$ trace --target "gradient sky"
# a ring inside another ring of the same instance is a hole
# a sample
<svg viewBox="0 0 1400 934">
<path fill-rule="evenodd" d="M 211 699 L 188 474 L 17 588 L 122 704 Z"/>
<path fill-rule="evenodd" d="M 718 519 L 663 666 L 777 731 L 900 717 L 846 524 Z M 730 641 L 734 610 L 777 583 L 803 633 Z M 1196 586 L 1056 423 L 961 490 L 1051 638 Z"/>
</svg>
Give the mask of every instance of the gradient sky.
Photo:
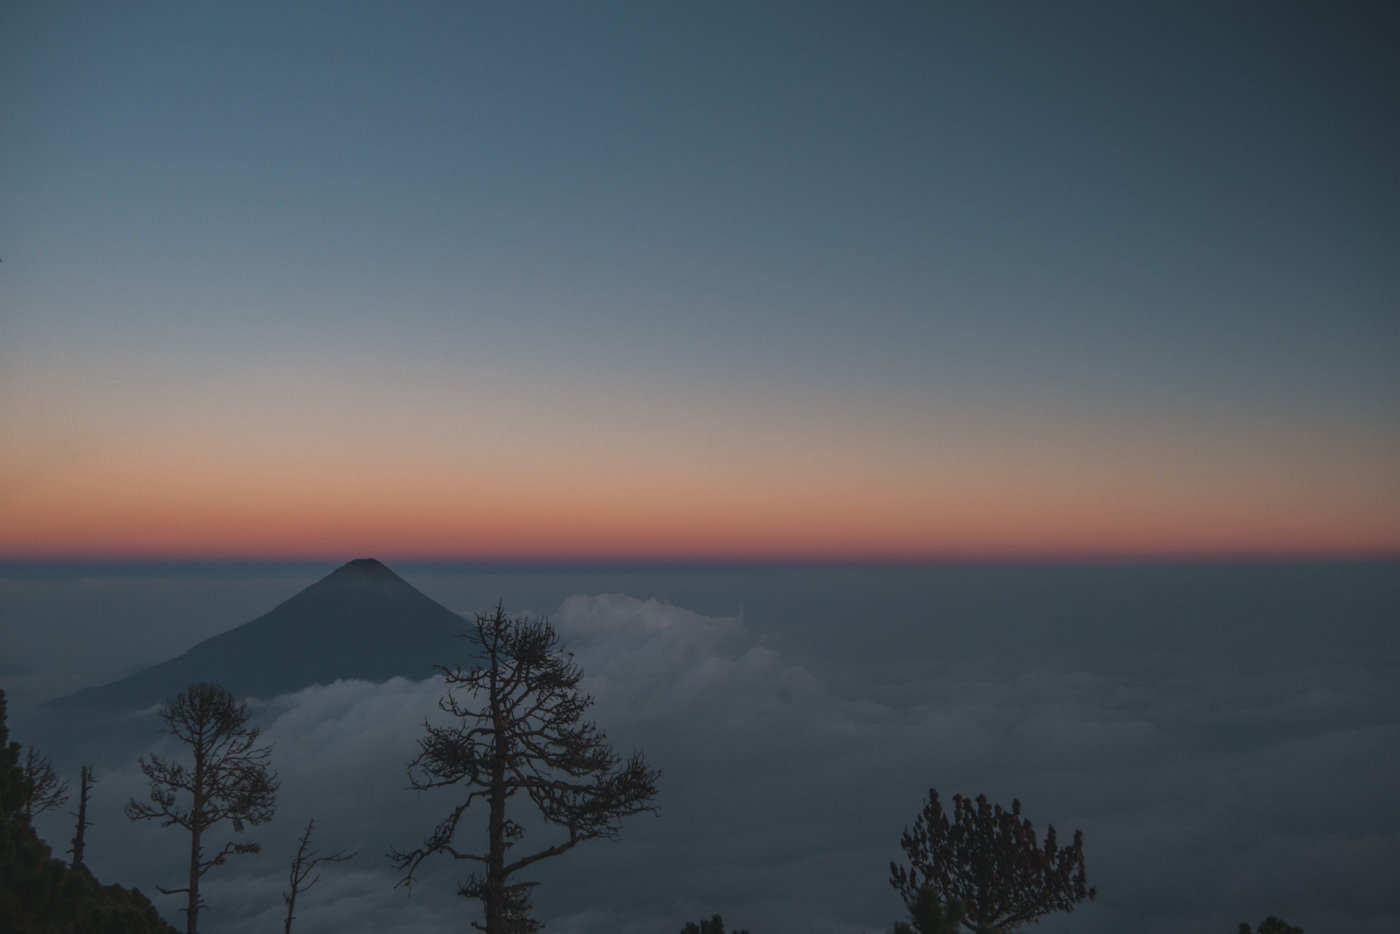
<svg viewBox="0 0 1400 934">
<path fill-rule="evenodd" d="M 5 4 L 0 29 L 0 557 L 853 558 L 1024 556 L 1400 554 L 1400 14 L 1392 4 L 798 4 Z"/>
</svg>

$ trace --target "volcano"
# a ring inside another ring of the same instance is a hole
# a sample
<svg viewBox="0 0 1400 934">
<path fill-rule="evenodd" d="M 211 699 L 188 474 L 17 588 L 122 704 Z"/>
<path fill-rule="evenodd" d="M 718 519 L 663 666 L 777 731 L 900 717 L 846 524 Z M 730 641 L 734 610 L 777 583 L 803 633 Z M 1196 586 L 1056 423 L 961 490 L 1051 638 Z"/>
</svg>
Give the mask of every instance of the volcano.
<svg viewBox="0 0 1400 934">
<path fill-rule="evenodd" d="M 199 643 L 181 655 L 105 685 L 87 688 L 49 702 L 49 706 L 136 709 L 161 703 L 193 683 L 205 681 L 221 684 L 238 697 L 269 697 L 340 679 L 383 681 L 396 676 L 419 679 L 431 676 L 435 664 L 470 663 L 470 645 L 458 636 L 467 628 L 465 619 L 418 591 L 378 560 L 367 558 L 353 560 L 258 618 Z"/>
</svg>

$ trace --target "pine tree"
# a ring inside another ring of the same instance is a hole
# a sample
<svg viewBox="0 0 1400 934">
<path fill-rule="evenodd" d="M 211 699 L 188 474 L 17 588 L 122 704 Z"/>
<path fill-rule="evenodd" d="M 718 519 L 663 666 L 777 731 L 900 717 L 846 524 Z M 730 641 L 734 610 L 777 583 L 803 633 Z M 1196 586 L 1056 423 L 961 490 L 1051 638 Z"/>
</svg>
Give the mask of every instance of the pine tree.
<svg viewBox="0 0 1400 934">
<path fill-rule="evenodd" d="M 254 747 L 260 731 L 248 726 L 246 703 L 238 702 L 221 686 L 201 682 L 186 689 L 163 706 L 159 715 L 167 732 L 188 746 L 193 761 L 190 765 L 157 756 L 140 757 L 140 768 L 150 782 L 149 804 L 131 799 L 124 810 L 131 820 L 160 820 L 163 826 L 178 825 L 190 834 L 190 859 L 187 885 L 174 889 L 157 888 L 162 894 L 187 894 L 186 933 L 197 934 L 198 913 L 205 905 L 199 894 L 200 879 L 215 866 L 222 865 L 231 854 L 260 852 L 259 843 L 229 841 L 211 858 L 204 855 L 206 834 L 225 821 L 237 832 L 272 819 L 278 782 L 269 765 L 270 747 Z"/>
<path fill-rule="evenodd" d="M 593 699 L 578 689 L 583 672 L 560 651 L 557 634 L 546 619 L 507 618 L 499 604 L 493 616 L 478 615 L 467 637 L 480 651 L 483 662 L 467 671 L 458 666 L 440 667 L 447 689 L 438 706 L 458 721 L 448 726 L 425 725 L 426 734 L 408 768 L 411 787 L 421 791 L 460 786 L 468 792 L 416 849 L 390 853 L 396 867 L 407 872 L 399 884 L 410 885 L 423 860 L 441 853 L 480 867 L 459 889 L 460 895 L 481 900 L 485 922 L 472 925 L 490 934 L 520 934 L 540 927 L 530 913 L 530 882 L 513 879 L 522 869 L 567 851 L 588 839 L 616 837 L 623 817 L 651 810 L 659 772 L 648 767 L 639 752 L 622 761 L 597 726 L 583 719 Z M 523 824 L 506 814 L 509 801 L 518 795 L 526 796 L 541 819 L 564 833 L 525 855 L 514 855 L 527 833 Z M 480 801 L 488 810 L 483 850 L 466 849 L 458 840 L 459 824 L 470 806 Z"/>
<path fill-rule="evenodd" d="M 708 920 L 703 920 L 699 922 L 687 922 L 680 934 L 725 934 L 724 922 L 721 915 L 717 913 Z M 746 929 L 738 929 L 731 934 L 750 934 Z"/>
<path fill-rule="evenodd" d="M 930 789 L 928 801 L 911 830 L 907 828 L 900 843 L 912 865 L 907 868 L 892 861 L 890 882 L 913 912 L 927 889 L 952 910 L 961 912 L 963 926 L 974 932 L 1010 931 L 1052 912 L 1071 911 L 1080 900 L 1094 898 L 1097 891 L 1086 884 L 1082 833 L 1076 831 L 1071 847 L 1059 847 L 1053 826 L 1048 828 L 1044 844 L 1039 844 L 1031 822 L 1022 818 L 1020 801 L 1014 800 L 1010 811 L 991 805 L 983 794 L 972 800 L 955 794 L 952 821 L 945 815 L 936 790 Z"/>
</svg>

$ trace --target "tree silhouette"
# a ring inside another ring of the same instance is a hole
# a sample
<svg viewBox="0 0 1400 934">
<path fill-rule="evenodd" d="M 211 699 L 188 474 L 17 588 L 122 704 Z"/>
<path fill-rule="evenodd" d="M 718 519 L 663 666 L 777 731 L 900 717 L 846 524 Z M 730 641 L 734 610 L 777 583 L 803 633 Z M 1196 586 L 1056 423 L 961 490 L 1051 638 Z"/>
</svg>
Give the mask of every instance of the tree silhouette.
<svg viewBox="0 0 1400 934">
<path fill-rule="evenodd" d="M 346 862 L 357 854 L 353 852 L 347 853 L 343 850 L 324 856 L 310 846 L 310 840 L 315 819 L 311 819 L 299 841 L 289 873 L 290 891 L 283 894 L 287 910 L 284 930 L 284 934 L 290 934 L 297 897 L 311 889 L 319 880 L 320 876 L 318 872 L 312 875 L 318 865 L 324 863 Z"/>
<path fill-rule="evenodd" d="M 913 904 L 906 904 L 909 920 L 895 921 L 891 934 L 957 934 L 964 921 L 961 903 L 955 902 L 946 906 L 932 886 L 924 885 L 919 888 Z"/>
<path fill-rule="evenodd" d="M 680 934 L 726 934 L 721 914 L 715 914 L 708 920 L 703 920 L 699 922 L 687 922 Z M 731 934 L 750 934 L 746 929 L 738 929 Z"/>
<path fill-rule="evenodd" d="M 1257 926 L 1257 934 L 1304 934 L 1303 929 L 1292 925 L 1274 916 L 1270 915 Z M 1253 934 L 1249 923 L 1241 923 L 1238 929 L 1238 934 Z"/>
<path fill-rule="evenodd" d="M 1008 931 L 1055 911 L 1071 911 L 1080 900 L 1095 898 L 1096 890 L 1086 885 L 1082 833 L 1076 831 L 1072 847 L 1059 848 L 1053 826 L 1048 828 L 1043 846 L 1038 843 L 1031 821 L 1022 819 L 1020 802 L 1014 799 L 1011 811 L 989 804 L 984 794 L 973 800 L 955 794 L 952 822 L 945 815 L 935 790 L 930 788 L 929 799 L 912 828 L 905 831 L 900 843 L 910 861 L 910 868 L 891 862 L 891 882 L 912 912 L 919 906 L 922 889 L 930 889 L 943 903 L 962 913 L 962 925 L 975 932 Z"/>
<path fill-rule="evenodd" d="M 203 683 L 192 685 L 164 705 L 159 714 L 167 732 L 188 746 L 193 760 L 190 766 L 154 755 L 139 758 L 140 768 L 150 782 L 149 804 L 130 799 L 124 811 L 131 820 L 160 820 L 162 826 L 176 825 L 190 832 L 189 880 L 184 887 L 158 890 L 164 894 L 187 893 L 186 934 L 196 934 L 198 913 L 205 905 L 199 894 L 199 881 L 213 866 L 222 865 L 230 854 L 260 852 L 256 842 L 227 842 L 212 858 L 204 857 L 204 836 L 217 825 L 228 820 L 235 834 L 272 818 L 278 781 L 269 765 L 270 747 L 254 748 L 260 731 L 248 726 L 246 703 L 236 701 L 224 687 Z"/>
<path fill-rule="evenodd" d="M 71 840 L 72 845 L 69 851 L 73 857 L 71 865 L 74 870 L 82 866 L 85 848 L 85 832 L 92 824 L 87 818 L 87 811 L 92 786 L 96 783 L 91 766 L 83 765 L 80 772 L 80 792 L 78 810 L 75 814 L 70 812 L 76 819 L 75 835 Z"/>
<path fill-rule="evenodd" d="M 447 685 L 438 707 L 459 721 L 443 727 L 426 724 L 418 755 L 407 765 L 411 787 L 422 791 L 459 785 L 469 791 L 416 849 L 389 853 L 397 869 L 407 870 L 399 885 L 411 885 L 418 867 L 429 857 L 439 853 L 480 865 L 459 888 L 459 894 L 482 901 L 485 922 L 472 925 L 491 934 L 515 934 L 537 930 L 539 923 L 530 916 L 530 882 L 512 881 L 516 873 L 541 860 L 556 856 L 589 839 L 615 837 L 623 817 L 653 809 L 659 772 L 648 767 L 639 751 L 623 762 L 594 723 L 582 720 L 593 699 L 577 689 L 583 672 L 560 651 L 557 634 L 547 619 L 507 618 L 499 604 L 492 616 L 477 614 L 474 627 L 464 635 L 480 650 L 483 661 L 470 670 L 439 666 Z M 563 837 L 517 858 L 513 853 L 527 834 L 524 825 L 507 816 L 508 800 L 523 792 L 545 823 L 564 830 Z M 484 853 L 465 850 L 457 842 L 459 824 L 470 805 L 481 800 L 488 810 Z"/>
<path fill-rule="evenodd" d="M 24 804 L 27 818 L 31 820 L 45 811 L 62 805 L 68 798 L 68 781 L 60 778 L 55 771 L 49 758 L 40 754 L 32 745 L 26 749 L 22 768 L 28 791 Z"/>
</svg>

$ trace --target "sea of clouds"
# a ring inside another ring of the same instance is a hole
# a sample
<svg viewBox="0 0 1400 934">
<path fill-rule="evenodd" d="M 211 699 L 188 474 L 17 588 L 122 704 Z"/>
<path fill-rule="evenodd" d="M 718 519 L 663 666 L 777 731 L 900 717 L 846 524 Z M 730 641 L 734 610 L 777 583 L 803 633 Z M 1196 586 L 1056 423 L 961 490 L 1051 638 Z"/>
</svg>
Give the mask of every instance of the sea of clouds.
<svg viewBox="0 0 1400 934">
<path fill-rule="evenodd" d="M 902 829 L 913 821 L 930 787 L 1021 803 L 1038 828 L 1053 822 L 1063 839 L 1083 829 L 1090 881 L 1099 899 L 1042 923 L 1043 931 L 1225 932 L 1275 913 L 1315 934 L 1400 930 L 1393 857 L 1400 844 L 1400 808 L 1391 789 L 1400 768 L 1400 697 L 1392 652 L 1298 651 L 1221 636 L 1221 647 L 1209 645 L 1210 626 L 1189 628 L 1193 644 L 1149 651 L 1014 651 L 997 629 L 980 648 L 915 627 L 813 612 L 823 631 L 762 623 L 750 611 L 708 615 L 665 600 L 618 593 L 573 594 L 548 611 L 595 701 L 592 713 L 623 755 L 638 747 L 662 773 L 657 814 L 630 817 L 617 840 L 594 840 L 537 866 L 536 912 L 557 932 L 671 932 L 713 912 L 752 932 L 886 930 L 903 911 L 887 880 Z M 206 877 L 202 929 L 211 933 L 281 929 L 287 870 L 297 837 L 312 817 L 319 849 L 359 851 L 351 862 L 324 867 L 320 883 L 299 901 L 294 930 L 304 933 L 461 930 L 477 908 L 453 893 L 470 866 L 436 859 L 408 890 L 384 854 L 416 845 L 456 801 L 454 791 L 409 791 L 404 768 L 444 689 L 440 679 L 378 683 L 344 681 L 250 703 L 282 781 L 276 819 L 245 834 L 263 843 L 262 854 L 232 859 Z M 176 830 L 126 822 L 120 806 L 146 792 L 133 753 L 100 767 L 88 853 L 99 879 L 141 887 L 176 922 L 182 897 L 155 895 L 156 884 L 179 885 L 185 843 Z M 49 813 L 38 822 L 45 839 L 67 843 L 72 819 Z M 532 827 L 522 846 L 552 841 L 547 828 Z M 134 718 L 156 737 L 153 710 Z"/>
</svg>

